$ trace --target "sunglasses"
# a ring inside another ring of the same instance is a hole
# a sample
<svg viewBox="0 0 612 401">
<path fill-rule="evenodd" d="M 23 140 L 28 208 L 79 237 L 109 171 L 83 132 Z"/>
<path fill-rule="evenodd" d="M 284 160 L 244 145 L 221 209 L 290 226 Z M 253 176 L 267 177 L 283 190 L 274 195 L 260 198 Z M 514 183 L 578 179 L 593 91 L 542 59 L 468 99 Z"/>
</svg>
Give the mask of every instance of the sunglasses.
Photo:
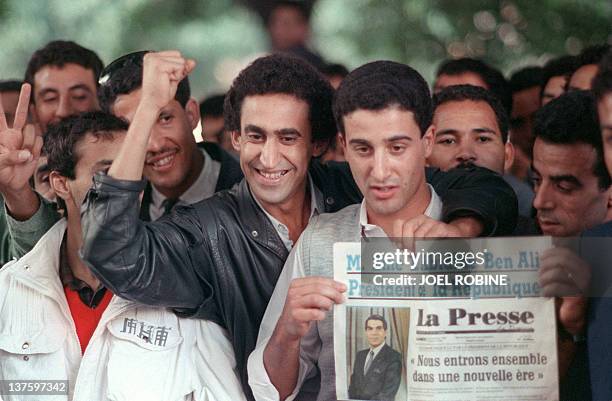
<svg viewBox="0 0 612 401">
<path fill-rule="evenodd" d="M 144 50 L 142 51 L 133 52 L 122 56 L 116 59 L 106 66 L 101 72 L 98 81 L 99 86 L 103 86 L 111 81 L 117 72 L 127 69 L 142 69 L 144 54 L 151 52 L 151 50 Z"/>
</svg>

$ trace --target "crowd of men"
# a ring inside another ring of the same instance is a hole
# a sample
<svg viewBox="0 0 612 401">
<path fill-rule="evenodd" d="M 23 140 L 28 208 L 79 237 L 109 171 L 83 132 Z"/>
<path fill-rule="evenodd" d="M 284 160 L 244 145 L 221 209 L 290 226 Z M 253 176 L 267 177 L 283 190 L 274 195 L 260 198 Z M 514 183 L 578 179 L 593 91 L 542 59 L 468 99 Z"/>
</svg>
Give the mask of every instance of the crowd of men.
<svg viewBox="0 0 612 401">
<path fill-rule="evenodd" d="M 333 340 L 333 305 L 344 302 L 345 285 L 333 280 L 332 243 L 372 237 L 461 237 L 547 235 L 559 237 L 612 236 L 612 54 L 608 45 L 588 47 L 578 56 L 564 56 L 514 73 L 509 79 L 479 59 L 446 60 L 439 68 L 432 92 L 417 70 L 398 62 L 374 61 L 349 72 L 340 65 L 329 65 L 302 45 L 309 30 L 294 28 L 286 40 L 273 40 L 276 53 L 258 58 L 238 74 L 227 93 L 197 103 L 191 96 L 188 76 L 197 64 L 176 50 L 128 53 L 105 66 L 95 52 L 70 41 L 53 41 L 32 53 L 22 81 L 3 81 L 0 85 L 0 191 L 3 201 L 0 222 L 0 322 L 0 380 L 67 380 L 69 400 L 336 400 Z M 555 248 L 541 256 L 540 286 L 549 296 L 562 287 L 573 295 L 558 297 L 557 310 L 561 400 L 611 399 L 612 302 L 607 298 L 589 298 L 584 294 L 607 273 L 567 248 Z M 271 34 L 292 23 L 306 24 L 308 15 L 287 3 L 268 17 Z M 376 399 L 387 399 L 353 383 L 352 391 Z M 203 142 L 196 142 L 193 131 L 201 125 Z M 378 337 L 369 348 L 378 352 L 384 343 Z M 20 396 L 2 395 L 3 400 L 20 400 Z M 371 320 L 383 328 L 383 317 Z M 361 365 L 369 363 L 364 349 Z"/>
</svg>

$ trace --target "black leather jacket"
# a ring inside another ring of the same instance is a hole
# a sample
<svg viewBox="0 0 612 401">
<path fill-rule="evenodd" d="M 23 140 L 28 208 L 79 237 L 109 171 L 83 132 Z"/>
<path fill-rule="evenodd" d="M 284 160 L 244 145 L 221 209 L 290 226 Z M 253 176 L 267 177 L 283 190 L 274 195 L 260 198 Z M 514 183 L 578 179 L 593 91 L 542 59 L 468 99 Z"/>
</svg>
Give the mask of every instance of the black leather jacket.
<svg viewBox="0 0 612 401">
<path fill-rule="evenodd" d="M 94 176 L 94 185 L 87 196 L 87 209 L 82 219 L 84 238 L 82 257 L 89 267 L 114 294 L 144 304 L 174 308 L 177 313 L 211 320 L 226 328 L 234 348 L 236 361 L 245 393 L 252 399 L 247 377 L 246 361 L 255 346 L 260 323 L 288 253 L 271 222 L 255 202 L 245 180 L 231 190 L 219 192 L 212 197 L 196 204 L 177 208 L 170 214 L 152 223 L 139 220 L 138 198 L 145 182 L 116 180 L 103 174 Z M 427 169 L 427 178 L 442 199 L 444 220 L 466 215 L 479 216 L 485 224 L 486 233 L 508 234 L 514 229 L 517 213 L 517 201 L 513 191 L 500 176 L 480 167 L 446 173 Z M 321 164 L 315 161 L 311 164 L 309 171 L 314 183 L 324 196 L 326 212 L 333 212 L 361 200 L 361 195 L 353 180 L 346 163 Z"/>
</svg>

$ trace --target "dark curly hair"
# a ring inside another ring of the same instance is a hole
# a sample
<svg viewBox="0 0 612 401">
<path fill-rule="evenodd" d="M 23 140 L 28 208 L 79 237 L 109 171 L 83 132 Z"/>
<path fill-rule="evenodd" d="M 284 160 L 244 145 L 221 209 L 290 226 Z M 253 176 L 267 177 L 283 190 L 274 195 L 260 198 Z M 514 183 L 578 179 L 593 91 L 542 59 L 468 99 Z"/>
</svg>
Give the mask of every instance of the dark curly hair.
<svg viewBox="0 0 612 401">
<path fill-rule="evenodd" d="M 545 142 L 553 144 L 570 144 L 582 143 L 590 145 L 595 148 L 597 155 L 593 168 L 593 173 L 597 176 L 600 189 L 605 190 L 611 185 L 611 179 L 605 164 L 603 146 L 597 114 L 595 99 L 591 91 L 571 91 L 553 100 L 541 108 L 535 115 L 534 128 L 535 139 L 539 138 Z"/>
<path fill-rule="evenodd" d="M 481 87 L 470 85 L 455 85 L 444 89 L 435 95 L 433 99 L 434 105 L 434 115 L 436 108 L 445 103 L 453 101 L 482 101 L 487 103 L 495 113 L 497 123 L 500 130 L 503 142 L 506 143 L 508 136 L 508 131 L 509 123 L 507 114 L 499 99 L 489 91 Z"/>
<path fill-rule="evenodd" d="M 421 137 L 431 124 L 432 116 L 432 101 L 428 85 L 421 75 L 415 70 L 407 65 L 391 61 L 376 61 L 364 65 L 354 70 L 344 78 L 336 93 L 334 103 L 334 113 L 340 133 L 345 134 L 343 118 L 352 112 L 360 109 L 367 110 L 380 110 L 393 106 L 398 106 L 402 109 L 413 112 L 415 120 L 421 131 Z"/>
<path fill-rule="evenodd" d="M 335 136 L 337 131 L 334 120 L 332 109 L 333 89 L 327 80 L 314 67 L 302 60 L 285 54 L 274 54 L 259 58 L 243 70 L 235 79 L 225 98 L 224 105 L 224 115 L 225 129 L 229 131 L 240 131 L 241 108 L 245 98 L 249 96 L 272 94 L 284 94 L 291 95 L 307 103 L 309 107 L 309 120 L 312 131 L 312 142 L 323 141 L 329 143 Z"/>
<path fill-rule="evenodd" d="M 93 77 L 97 84 L 97 79 L 104 66 L 102 61 L 95 52 L 80 45 L 72 41 L 66 41 L 59 40 L 49 42 L 42 48 L 35 51 L 28 62 L 26 69 L 24 81 L 31 84 L 34 88 L 34 75 L 45 66 L 55 66 L 61 68 L 70 63 L 79 65 L 93 72 Z M 34 98 L 32 96 L 32 103 Z"/>
<path fill-rule="evenodd" d="M 111 114 L 111 109 L 118 96 L 128 94 L 142 87 L 143 61 L 144 55 L 149 51 L 137 51 L 123 56 L 113 61 L 101 72 L 100 79 L 100 86 L 98 90 L 98 99 L 101 109 Z M 188 76 L 183 79 L 179 82 L 175 96 L 175 100 L 177 100 L 184 109 L 191 95 Z"/>
<path fill-rule="evenodd" d="M 460 58 L 444 61 L 437 70 L 436 77 L 443 75 L 458 75 L 469 72 L 476 74 L 485 82 L 489 90 L 499 98 L 510 117 L 512 109 L 512 92 L 509 84 L 500 71 L 480 60 L 469 58 Z"/>
<path fill-rule="evenodd" d="M 50 125 L 44 137 L 43 153 L 47 155 L 49 171 L 56 171 L 63 176 L 71 179 L 75 179 L 75 167 L 78 162 L 78 156 L 75 151 L 76 145 L 88 134 L 92 134 L 93 136 L 102 140 L 111 140 L 117 132 L 127 131 L 129 125 L 125 121 L 111 114 L 99 111 L 92 111 L 73 116 L 66 117 L 56 124 Z"/>
</svg>

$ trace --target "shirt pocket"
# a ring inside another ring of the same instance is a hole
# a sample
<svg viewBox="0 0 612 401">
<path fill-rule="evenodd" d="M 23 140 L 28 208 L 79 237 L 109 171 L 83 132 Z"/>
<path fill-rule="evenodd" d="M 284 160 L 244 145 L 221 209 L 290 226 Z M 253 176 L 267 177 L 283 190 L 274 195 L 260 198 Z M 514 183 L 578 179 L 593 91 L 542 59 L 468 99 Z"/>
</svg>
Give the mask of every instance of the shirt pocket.
<svg viewBox="0 0 612 401">
<path fill-rule="evenodd" d="M 8 288 L 1 306 L 0 313 L 0 379 L 9 380 L 25 379 L 30 380 L 43 380 L 47 379 L 62 380 L 67 380 L 71 371 L 69 363 L 69 341 L 67 337 L 68 329 L 63 316 L 55 301 L 24 284 L 13 275 L 8 280 Z"/>
<path fill-rule="evenodd" d="M 158 313 L 121 316 L 106 324 L 109 334 L 109 356 L 107 368 L 107 398 L 113 401 L 135 401 L 139 400 L 158 401 L 190 400 L 193 389 L 190 369 L 191 365 L 189 356 L 183 349 L 183 338 L 179 332 L 179 324 L 170 324 L 166 316 L 160 319 L 160 314 L 167 313 L 162 310 Z"/>
<path fill-rule="evenodd" d="M 0 332 L 0 380 L 15 380 L 19 381 L 30 380 L 64 380 L 68 382 L 70 378 L 70 368 L 67 362 L 69 358 L 67 354 L 65 345 L 67 329 L 60 325 L 48 325 L 45 329 L 33 332 L 14 333 L 8 334 Z M 4 394 L 4 401 L 37 399 L 37 396 L 17 396 L 13 398 Z M 68 395 L 45 395 L 45 401 L 68 400 Z"/>
</svg>

